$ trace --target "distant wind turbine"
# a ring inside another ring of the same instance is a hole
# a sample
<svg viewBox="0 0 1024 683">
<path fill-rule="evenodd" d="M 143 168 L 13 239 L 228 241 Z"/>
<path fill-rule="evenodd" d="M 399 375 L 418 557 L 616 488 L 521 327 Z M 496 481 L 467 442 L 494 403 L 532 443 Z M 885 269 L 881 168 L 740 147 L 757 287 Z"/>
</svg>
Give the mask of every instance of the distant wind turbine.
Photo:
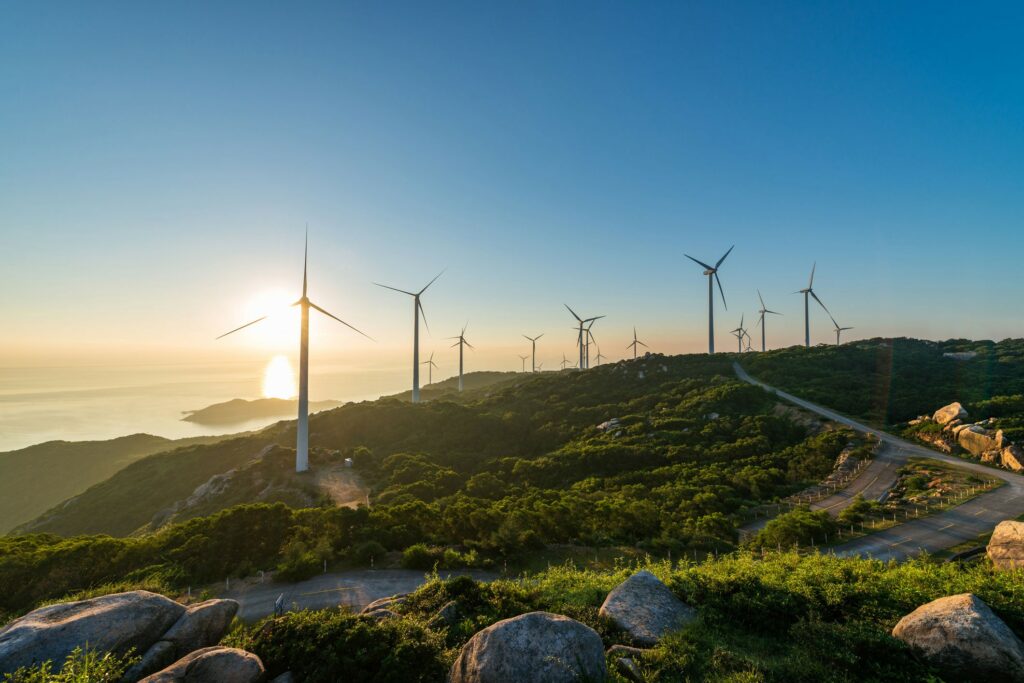
<svg viewBox="0 0 1024 683">
<path fill-rule="evenodd" d="M 735 329 L 729 332 L 738 338 L 738 352 L 743 353 L 743 342 L 744 336 L 748 336 L 745 328 L 744 327 L 744 322 L 745 314 L 741 314 L 741 321 L 738 328 Z"/>
<path fill-rule="evenodd" d="M 705 268 L 704 275 L 708 276 L 708 302 L 709 324 L 709 354 L 715 353 L 714 344 L 714 299 L 713 294 L 715 281 L 717 283 L 723 303 L 723 307 L 727 310 L 727 306 L 724 293 L 718 274 L 718 269 L 736 245 L 732 245 L 727 251 L 718 261 L 715 266 L 711 266 L 696 259 L 691 256 L 683 254 L 692 261 Z"/>
<path fill-rule="evenodd" d="M 586 351 L 585 355 L 586 363 L 586 367 L 590 368 L 589 362 L 590 358 L 589 353 L 589 348 L 592 341 L 596 346 L 597 344 L 596 339 L 591 331 L 595 321 L 590 322 L 585 331 L 586 333 Z M 598 364 L 600 364 L 600 359 L 598 359 Z M 599 346 L 598 351 L 599 353 Z"/>
<path fill-rule="evenodd" d="M 571 361 L 568 360 L 563 351 L 563 358 L 561 362 L 561 368 L 563 371 L 566 367 L 566 366 L 571 364 Z"/>
<path fill-rule="evenodd" d="M 633 357 L 635 360 L 637 357 L 637 346 L 643 346 L 646 348 L 648 348 L 646 344 L 639 340 L 638 341 L 636 328 L 634 326 L 634 330 L 633 342 L 626 347 L 628 351 L 628 349 L 632 348 L 634 356 Z"/>
<path fill-rule="evenodd" d="M 353 326 L 337 317 L 310 301 L 307 294 L 308 232 L 307 233 L 304 254 L 304 262 L 302 292 L 302 297 L 291 305 L 299 307 L 301 312 L 300 337 L 299 388 L 296 445 L 296 472 L 308 471 L 308 439 L 309 435 L 308 424 L 308 357 L 309 335 L 309 312 L 311 308 L 333 319 L 365 337 L 371 338 Z M 216 339 L 220 339 L 266 319 L 269 315 L 264 316 L 221 335 Z"/>
<path fill-rule="evenodd" d="M 579 366 L 581 369 L 586 366 L 584 364 L 585 356 L 585 341 L 584 332 L 590 328 L 585 328 L 586 323 L 591 323 L 606 316 L 597 316 L 589 318 L 581 318 L 565 303 L 567 310 L 571 313 L 578 323 L 578 338 L 577 343 L 580 355 Z"/>
<path fill-rule="evenodd" d="M 475 348 L 465 339 L 465 332 L 468 322 L 457 337 L 452 337 L 448 338 L 457 340 L 451 347 L 459 346 L 459 368 L 458 391 L 463 391 L 463 369 L 464 347 L 468 346 L 471 350 Z"/>
<path fill-rule="evenodd" d="M 432 369 L 437 368 L 437 364 L 433 361 L 434 353 L 432 351 L 428 360 L 420 363 L 428 366 L 428 386 L 432 384 Z"/>
<path fill-rule="evenodd" d="M 598 366 L 601 364 L 602 358 L 607 358 L 607 356 L 603 356 L 600 351 L 600 347 L 598 345 L 597 349 L 597 353 L 596 357 Z"/>
<path fill-rule="evenodd" d="M 834 326 L 834 330 L 836 335 L 836 346 L 840 345 L 841 332 L 851 330 L 855 328 L 851 327 L 840 327 L 833 317 L 830 315 Z"/>
<path fill-rule="evenodd" d="M 531 357 L 528 353 L 527 355 L 519 355 L 518 357 L 521 359 L 522 363 L 522 372 L 525 373 L 525 360 Z"/>
<path fill-rule="evenodd" d="M 540 363 L 538 363 L 536 367 L 536 372 L 542 372 L 543 362 Z"/>
<path fill-rule="evenodd" d="M 413 377 L 412 400 L 413 403 L 419 402 L 420 398 L 419 373 L 419 319 L 421 314 L 423 315 L 424 323 L 429 333 L 429 328 L 421 302 L 421 295 L 444 273 L 443 269 L 439 274 L 432 279 L 428 284 L 416 293 L 411 292 L 378 283 L 373 283 L 380 287 L 412 296 L 414 301 L 414 338 L 413 361 Z"/>
<path fill-rule="evenodd" d="M 543 332 L 535 337 L 530 337 L 524 334 L 522 336 L 531 342 L 532 348 L 532 358 L 531 365 L 532 371 L 536 372 L 536 343 L 540 338 L 544 336 Z"/>
<path fill-rule="evenodd" d="M 813 283 L 816 267 L 816 261 L 812 267 L 809 283 L 807 288 L 794 292 L 804 295 L 805 311 L 805 347 L 810 347 L 809 316 L 809 298 L 812 297 L 825 311 L 831 318 L 831 315 L 827 308 L 813 290 Z"/>
<path fill-rule="evenodd" d="M 758 289 L 757 293 L 761 304 L 761 308 L 759 311 L 759 316 L 758 325 L 760 325 L 761 329 L 762 352 L 766 351 L 766 343 L 765 320 L 766 314 L 782 315 L 780 313 L 767 309 L 762 298 L 761 294 Z"/>
</svg>

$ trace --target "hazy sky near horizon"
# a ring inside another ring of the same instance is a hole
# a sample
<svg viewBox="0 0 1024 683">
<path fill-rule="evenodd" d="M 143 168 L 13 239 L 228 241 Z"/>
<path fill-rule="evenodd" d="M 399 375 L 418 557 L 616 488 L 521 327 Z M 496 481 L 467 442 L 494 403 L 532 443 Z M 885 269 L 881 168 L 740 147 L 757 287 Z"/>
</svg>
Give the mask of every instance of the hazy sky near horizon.
<svg viewBox="0 0 1024 683">
<path fill-rule="evenodd" d="M 711 262 L 736 243 L 721 272 L 729 309 L 716 302 L 718 348 L 735 349 L 727 330 L 754 318 L 759 287 L 770 307 L 785 314 L 769 322 L 771 347 L 802 341 L 801 289 L 817 261 L 816 291 L 853 336 L 903 335 L 933 338 L 1020 336 L 1021 254 L 1024 238 L 1024 5 L 1016 3 L 301 2 L 7 2 L 0 4 L 0 367 L 88 362 L 188 362 L 294 353 L 297 329 L 244 332 L 216 343 L 212 338 L 259 315 L 272 290 L 297 299 L 301 282 L 303 225 L 310 224 L 310 298 L 378 339 L 373 345 L 325 318 L 314 322 L 313 354 L 368 364 L 404 362 L 411 342 L 411 299 L 373 286 L 374 281 L 417 290 L 445 266 L 448 270 L 423 298 L 432 336 L 423 335 L 423 352 L 455 359 L 444 340 L 468 321 L 467 337 L 478 347 L 470 366 L 515 369 L 529 345 L 518 335 L 545 332 L 539 356 L 550 364 L 574 348 L 565 302 L 587 315 L 608 315 L 593 328 L 605 354 L 621 358 L 635 324 L 654 351 L 700 351 L 706 349 L 707 281 L 683 253 Z M 827 315 L 813 312 L 814 341 L 834 339 Z"/>
</svg>

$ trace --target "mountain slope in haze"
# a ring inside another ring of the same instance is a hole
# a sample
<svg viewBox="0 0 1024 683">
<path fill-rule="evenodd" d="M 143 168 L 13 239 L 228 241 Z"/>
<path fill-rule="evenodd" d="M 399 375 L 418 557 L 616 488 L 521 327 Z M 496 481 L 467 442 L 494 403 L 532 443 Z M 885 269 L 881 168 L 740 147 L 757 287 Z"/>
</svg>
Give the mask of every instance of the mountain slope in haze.
<svg viewBox="0 0 1024 683">
<path fill-rule="evenodd" d="M 211 405 L 198 410 L 186 411 L 183 421 L 193 422 L 206 425 L 230 425 L 257 419 L 278 417 L 282 418 L 297 414 L 297 400 L 273 398 L 263 398 L 254 400 L 236 399 Z M 312 413 L 334 408 L 343 404 L 339 401 L 327 400 L 310 402 L 309 409 Z"/>
<path fill-rule="evenodd" d="M 58 503 L 85 490 L 94 484 L 103 481 L 124 467 L 148 455 L 186 445 L 212 443 L 224 438 L 217 436 L 173 440 L 146 434 L 136 434 L 109 440 L 75 442 L 51 441 L 0 454 L 0 535 L 32 519 Z"/>
</svg>

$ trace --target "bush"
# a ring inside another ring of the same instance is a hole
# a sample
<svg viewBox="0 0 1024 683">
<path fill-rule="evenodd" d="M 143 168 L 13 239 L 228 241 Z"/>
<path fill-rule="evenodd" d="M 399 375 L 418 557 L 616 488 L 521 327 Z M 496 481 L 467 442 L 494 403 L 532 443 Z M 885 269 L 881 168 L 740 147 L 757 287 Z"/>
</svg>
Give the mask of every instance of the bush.
<svg viewBox="0 0 1024 683">
<path fill-rule="evenodd" d="M 827 535 L 835 532 L 836 524 L 826 511 L 811 511 L 808 506 L 802 506 L 783 514 L 770 521 L 754 538 L 750 543 L 755 547 L 775 548 L 779 547 L 788 548 L 798 545 L 820 544 L 825 542 Z"/>
<path fill-rule="evenodd" d="M 120 680 L 125 670 L 139 659 L 130 652 L 122 657 L 109 653 L 100 654 L 94 651 L 84 651 L 79 647 L 72 651 L 66 658 L 59 671 L 54 671 L 52 662 L 48 661 L 31 668 L 23 667 L 12 673 L 4 674 L 3 683 L 115 683 Z"/>
<path fill-rule="evenodd" d="M 382 558 L 387 552 L 386 548 L 378 542 L 371 540 L 356 545 L 353 549 L 351 555 L 354 562 L 361 565 L 369 565 L 374 558 Z"/>
<path fill-rule="evenodd" d="M 862 494 L 857 494 L 849 506 L 841 511 L 838 516 L 839 521 L 845 524 L 854 524 L 862 522 L 875 506 L 872 502 L 865 500 Z"/>
</svg>

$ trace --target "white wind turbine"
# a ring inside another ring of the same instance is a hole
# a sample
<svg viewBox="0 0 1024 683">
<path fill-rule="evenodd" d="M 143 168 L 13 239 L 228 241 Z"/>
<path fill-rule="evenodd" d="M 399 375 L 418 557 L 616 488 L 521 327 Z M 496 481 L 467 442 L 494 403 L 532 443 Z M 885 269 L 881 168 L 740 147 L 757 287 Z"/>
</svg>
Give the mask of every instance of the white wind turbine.
<svg viewBox="0 0 1024 683">
<path fill-rule="evenodd" d="M 745 336 L 749 336 L 744 326 L 744 322 L 745 314 L 741 314 L 741 321 L 739 327 L 729 332 L 738 338 L 738 352 L 743 353 L 743 340 Z"/>
<path fill-rule="evenodd" d="M 291 305 L 299 307 L 301 312 L 300 337 L 299 388 L 296 445 L 296 472 L 303 472 L 309 470 L 308 457 L 308 418 L 308 357 L 309 335 L 309 312 L 311 308 L 333 319 L 365 337 L 371 338 L 353 326 L 337 317 L 310 301 L 307 295 L 308 234 L 307 232 L 304 260 L 302 297 Z M 264 320 L 271 316 L 265 315 L 253 321 L 232 330 L 215 338 L 220 339 Z"/>
<path fill-rule="evenodd" d="M 762 352 L 766 351 L 766 342 L 765 319 L 766 314 L 771 314 L 780 315 L 782 314 L 768 309 L 767 310 L 762 297 L 758 289 L 757 293 L 761 304 L 761 308 L 759 311 L 759 316 L 758 325 L 760 325 L 761 329 Z"/>
<path fill-rule="evenodd" d="M 412 296 L 414 300 L 414 338 L 413 361 L 413 377 L 412 400 L 413 403 L 419 402 L 420 398 L 419 373 L 419 318 L 422 313 L 424 321 L 429 333 L 429 326 L 426 320 L 425 313 L 422 306 L 420 297 L 444 272 L 443 270 L 424 287 L 416 293 L 411 292 L 378 283 L 373 283 L 378 286 Z"/>
<path fill-rule="evenodd" d="M 581 369 L 585 367 L 585 341 L 589 343 L 589 337 L 585 339 L 584 334 L 586 331 L 589 335 L 589 327 L 585 328 L 585 324 L 593 322 L 604 317 L 603 315 L 584 319 L 580 318 L 566 303 L 565 306 L 577 321 L 578 325 L 578 335 L 577 344 L 579 348 L 580 359 L 578 367 Z"/>
<path fill-rule="evenodd" d="M 465 332 L 468 322 L 457 337 L 452 337 L 448 338 L 457 340 L 451 347 L 459 346 L 459 368 L 458 391 L 463 391 L 463 367 L 464 347 L 467 346 L 471 349 L 475 349 L 465 338 Z"/>
<path fill-rule="evenodd" d="M 536 372 L 536 343 L 540 338 L 544 336 L 543 332 L 535 337 L 530 337 L 524 334 L 522 336 L 531 342 L 532 348 L 532 358 L 531 365 L 532 371 Z"/>
<path fill-rule="evenodd" d="M 714 299 L 713 294 L 715 281 L 717 283 L 725 309 L 727 310 L 727 306 L 722 286 L 718 274 L 718 269 L 736 245 L 732 245 L 729 249 L 718 261 L 715 266 L 711 266 L 696 259 L 691 256 L 683 254 L 688 258 L 704 268 L 704 273 L 708 278 L 708 302 L 709 324 L 709 354 L 714 354 Z"/>
<path fill-rule="evenodd" d="M 434 352 L 431 352 L 429 359 L 426 361 L 424 361 L 420 364 L 428 366 L 428 386 L 432 384 L 432 369 L 436 368 L 437 366 L 433 359 L 434 357 Z"/>
<path fill-rule="evenodd" d="M 518 357 L 521 359 L 522 363 L 522 372 L 525 373 L 525 360 L 531 357 L 528 354 L 526 355 L 519 355 Z"/>
<path fill-rule="evenodd" d="M 648 348 L 646 344 L 639 340 L 638 341 L 636 329 L 634 326 L 634 331 L 633 342 L 626 347 L 628 351 L 631 347 L 633 351 L 633 358 L 636 359 L 637 357 L 637 349 L 638 345 Z"/>
<path fill-rule="evenodd" d="M 561 364 L 561 368 L 563 371 L 566 367 L 566 366 L 571 364 L 571 361 L 568 360 L 563 351 L 563 358 L 560 364 Z"/>
<path fill-rule="evenodd" d="M 833 317 L 830 314 L 830 317 L 833 323 L 836 336 L 836 346 L 840 346 L 840 340 L 841 332 L 851 330 L 855 328 L 851 327 L 840 327 Z"/>
<path fill-rule="evenodd" d="M 813 283 L 816 267 L 816 261 L 812 267 L 809 283 L 807 288 L 794 292 L 804 295 L 805 313 L 805 347 L 810 347 L 809 316 L 809 298 L 813 297 L 814 299 L 831 318 L 831 314 L 820 299 L 813 290 Z"/>
</svg>

